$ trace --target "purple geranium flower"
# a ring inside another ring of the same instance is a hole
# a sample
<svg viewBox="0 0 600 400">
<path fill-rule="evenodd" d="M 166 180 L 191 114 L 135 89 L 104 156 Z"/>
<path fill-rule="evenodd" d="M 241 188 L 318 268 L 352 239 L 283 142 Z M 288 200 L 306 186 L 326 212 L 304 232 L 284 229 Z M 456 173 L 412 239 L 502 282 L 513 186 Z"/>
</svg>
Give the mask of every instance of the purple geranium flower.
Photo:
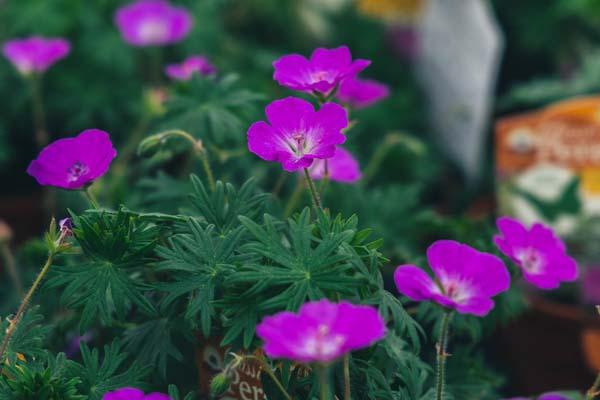
<svg viewBox="0 0 600 400">
<path fill-rule="evenodd" d="M 334 156 L 336 145 L 343 143 L 347 137 L 341 132 L 348 124 L 347 112 L 339 105 L 332 103 L 325 103 L 317 112 L 310 102 L 297 98 L 290 97 L 274 101 L 266 107 L 266 113 L 269 123 L 262 121 L 253 123 L 248 130 L 248 149 L 264 160 L 280 162 L 286 171 L 294 171 L 311 166 L 313 159 L 326 159 Z"/>
<path fill-rule="evenodd" d="M 311 178 L 318 180 L 323 179 L 327 171 L 327 174 L 332 181 L 347 183 L 353 183 L 357 181 L 361 178 L 361 173 L 358 161 L 354 158 L 350 152 L 339 146 L 338 146 L 333 157 L 327 159 L 327 161 L 318 159 L 314 161 L 309 170 Z"/>
<path fill-rule="evenodd" d="M 168 395 L 160 393 L 152 393 L 145 395 L 144 392 L 138 389 L 134 388 L 126 387 L 128 388 L 123 388 L 104 394 L 101 400 L 170 400 L 170 397 Z"/>
<path fill-rule="evenodd" d="M 333 49 L 317 48 L 312 54 L 310 60 L 298 54 L 285 55 L 273 63 L 275 69 L 273 78 L 281 85 L 294 90 L 309 92 L 316 92 L 327 95 L 345 79 L 356 75 L 370 64 L 369 60 L 358 59 L 353 61 L 348 47 L 343 46 Z"/>
<path fill-rule="evenodd" d="M 574 259 L 567 255 L 565 245 L 554 233 L 551 229 L 539 223 L 534 224 L 529 230 L 517 220 L 507 217 L 502 217 L 497 220 L 497 225 L 501 234 L 493 238 L 499 250 L 521 268 L 525 280 L 541 289 L 553 289 L 558 287 L 562 281 L 573 281 L 577 279 L 578 273 L 577 265 Z"/>
<path fill-rule="evenodd" d="M 558 393 L 546 393 L 548 394 L 544 394 L 537 398 L 537 400 L 569 400 L 569 398 Z M 529 400 L 532 398 L 520 397 L 516 397 L 518 398 L 503 399 L 506 400 Z"/>
<path fill-rule="evenodd" d="M 26 75 L 33 73 L 42 73 L 59 60 L 67 56 L 70 51 L 70 44 L 66 39 L 60 38 L 46 38 L 34 36 L 26 39 L 15 39 L 6 42 L 3 47 L 3 53 L 5 57 L 11 61 L 11 62 L 21 74 Z"/>
<path fill-rule="evenodd" d="M 126 42 L 134 46 L 152 46 L 172 44 L 185 38 L 191 29 L 193 22 L 191 15 L 186 9 L 172 6 L 167 0 L 139 0 L 121 8 L 116 12 L 115 21 L 123 38 Z"/>
<path fill-rule="evenodd" d="M 337 93 L 337 97 L 341 102 L 349 104 L 351 107 L 359 109 L 367 107 L 389 96 L 389 89 L 387 85 L 373 80 L 362 80 L 354 77 L 343 80 Z"/>
<path fill-rule="evenodd" d="M 284 358 L 305 363 L 314 362 L 327 363 L 333 361 L 351 351 L 370 346 L 385 337 L 385 323 L 377 311 L 373 307 L 354 305 L 347 302 L 333 303 L 326 300 L 306 303 L 300 308 L 299 313 L 282 312 L 266 318 L 258 325 L 256 331 L 258 336 L 265 342 L 264 349 L 267 355 L 274 358 Z"/>
<path fill-rule="evenodd" d="M 507 290 L 510 285 L 510 276 L 503 262 L 496 256 L 476 250 L 464 244 L 447 240 L 442 240 L 434 243 L 427 249 L 427 259 L 436 279 L 433 279 L 422 270 L 413 265 L 404 265 L 397 268 L 394 275 L 394 279 L 399 292 L 413 300 L 418 301 L 431 300 L 447 308 L 456 310 L 460 313 L 484 316 L 493 308 L 494 304 L 492 297 Z"/>
<path fill-rule="evenodd" d="M 77 137 L 60 139 L 50 144 L 43 149 L 35 160 L 30 163 L 27 173 L 35 178 L 39 184 L 53 186 L 72 190 L 81 189 L 106 173 L 117 153 L 113 146 L 107 133 L 96 129 L 84 130 Z"/>
<path fill-rule="evenodd" d="M 191 56 L 179 64 L 171 64 L 166 66 L 165 71 L 166 75 L 172 79 L 177 80 L 186 81 L 191 79 L 194 73 L 198 73 L 200 75 L 210 75 L 215 73 L 216 69 L 205 56 Z"/>
</svg>

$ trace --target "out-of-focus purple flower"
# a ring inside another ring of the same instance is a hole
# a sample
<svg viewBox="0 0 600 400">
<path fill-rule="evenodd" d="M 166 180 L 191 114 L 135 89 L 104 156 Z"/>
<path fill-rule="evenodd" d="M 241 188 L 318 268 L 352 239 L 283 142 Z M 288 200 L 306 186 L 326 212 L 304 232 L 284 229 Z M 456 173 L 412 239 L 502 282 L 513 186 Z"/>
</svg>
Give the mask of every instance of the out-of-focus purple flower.
<svg viewBox="0 0 600 400">
<path fill-rule="evenodd" d="M 373 80 L 362 80 L 354 77 L 343 80 L 337 92 L 337 98 L 343 103 L 347 103 L 352 107 L 357 109 L 364 108 L 384 99 L 389 96 L 389 89 L 387 85 Z"/>
<path fill-rule="evenodd" d="M 152 393 L 145 395 L 144 392 L 138 389 L 134 388 L 126 387 L 128 388 L 123 388 L 104 394 L 101 400 L 170 400 L 170 397 L 168 395 L 160 393 Z"/>
<path fill-rule="evenodd" d="M 398 291 L 413 300 L 418 301 L 433 301 L 449 309 L 454 309 L 460 313 L 484 316 L 495 306 L 492 297 L 507 290 L 510 285 L 510 276 L 504 263 L 496 256 L 476 250 L 467 245 L 447 240 L 442 240 L 433 243 L 427 250 L 427 257 L 431 268 L 435 276 L 435 280 L 422 270 L 414 265 L 406 265 L 400 266 L 395 270 L 394 278 Z"/>
<path fill-rule="evenodd" d="M 266 115 L 269 123 L 262 121 L 253 123 L 248 130 L 248 149 L 264 160 L 280 162 L 284 170 L 291 171 L 309 167 L 315 159 L 325 159 L 333 157 L 335 153 L 336 145 L 343 143 L 347 137 L 341 132 L 348 124 L 347 112 L 340 106 L 334 103 L 325 103 L 317 112 L 310 102 L 297 98 L 290 97 L 274 101 L 266 107 Z"/>
<path fill-rule="evenodd" d="M 327 95 L 341 83 L 346 78 L 353 77 L 366 68 L 372 62 L 362 59 L 352 60 L 351 54 L 347 46 L 342 46 L 334 49 L 316 48 L 308 61 L 303 55 L 293 54 L 284 56 L 272 63 L 275 69 L 273 78 L 281 85 L 291 89 L 306 92 L 316 92 Z"/>
<path fill-rule="evenodd" d="M 591 304 L 595 305 L 600 304 L 600 266 L 592 266 L 587 268 L 582 275 L 582 295 L 583 299 L 587 304 Z"/>
<path fill-rule="evenodd" d="M 400 57 L 409 61 L 412 61 L 418 55 L 420 43 L 419 42 L 419 36 L 417 28 L 410 26 L 401 25 L 390 28 L 389 37 L 393 47 Z"/>
<path fill-rule="evenodd" d="M 274 358 L 283 358 L 305 363 L 313 362 L 326 363 L 333 361 L 349 352 L 370 346 L 385 336 L 385 323 L 375 308 L 366 306 L 354 305 L 347 302 L 333 303 L 326 300 L 306 303 L 300 308 L 299 313 L 283 312 L 265 318 L 257 327 L 257 335 L 265 342 L 264 349 L 267 355 Z"/>
<path fill-rule="evenodd" d="M 558 393 L 546 393 L 548 394 L 544 394 L 537 398 L 537 400 L 569 400 L 569 398 Z M 513 398 L 503 399 L 506 400 L 530 400 L 533 398 L 519 397 L 515 397 L 517 398 Z"/>
<path fill-rule="evenodd" d="M 43 149 L 35 160 L 30 163 L 27 173 L 36 179 L 40 185 L 53 186 L 73 190 L 81 189 L 106 173 L 117 153 L 113 146 L 107 133 L 96 129 L 84 130 L 77 137 L 60 139 L 50 144 Z"/>
<path fill-rule="evenodd" d="M 123 38 L 126 42 L 134 46 L 157 46 L 166 45 L 178 42 L 185 38 L 191 29 L 193 22 L 191 15 L 186 9 L 179 7 L 172 6 L 167 0 L 139 0 L 118 9 L 115 18 L 115 22 L 120 31 Z"/>
<path fill-rule="evenodd" d="M 314 161 L 309 170 L 311 178 L 318 180 L 323 179 L 327 174 L 332 181 L 347 183 L 356 183 L 361 177 L 361 173 L 358 161 L 354 158 L 350 152 L 339 146 L 336 149 L 334 156 L 326 160 L 318 159 Z"/>
<path fill-rule="evenodd" d="M 77 335 L 73 337 L 68 341 L 67 346 L 65 350 L 65 355 L 69 358 L 73 358 L 79 353 L 80 349 L 81 343 L 89 343 L 92 339 L 92 334 L 89 332 L 87 332 L 83 335 Z"/>
<path fill-rule="evenodd" d="M 41 73 L 45 71 L 55 63 L 69 54 L 70 50 L 70 44 L 66 39 L 60 38 L 45 38 L 37 36 L 33 36 L 25 39 L 16 39 L 8 41 L 3 45 L 3 54 L 15 67 L 21 74 L 26 75 L 33 73 Z"/>
<path fill-rule="evenodd" d="M 177 80 L 186 81 L 191 79 L 194 73 L 201 75 L 210 75 L 215 73 L 216 69 L 212 63 L 204 56 L 197 55 L 189 57 L 181 63 L 177 64 L 171 64 L 166 66 L 165 71 L 166 75 L 172 79 Z"/>
<path fill-rule="evenodd" d="M 497 224 L 500 234 L 494 237 L 495 243 L 500 251 L 508 257 L 521 268 L 525 280 L 541 289 L 555 289 L 564 281 L 573 281 L 577 279 L 578 271 L 576 261 L 566 253 L 566 246 L 555 234 L 551 229 L 539 223 L 534 224 L 529 230 L 520 221 L 507 217 L 502 217 L 497 220 Z"/>
</svg>

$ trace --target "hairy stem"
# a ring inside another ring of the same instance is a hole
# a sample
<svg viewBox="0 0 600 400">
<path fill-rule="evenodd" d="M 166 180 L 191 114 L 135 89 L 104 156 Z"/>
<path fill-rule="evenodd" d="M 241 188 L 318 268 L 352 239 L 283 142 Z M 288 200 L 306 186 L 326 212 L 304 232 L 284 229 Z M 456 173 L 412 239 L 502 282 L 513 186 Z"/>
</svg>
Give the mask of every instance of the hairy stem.
<svg viewBox="0 0 600 400">
<path fill-rule="evenodd" d="M 319 381 L 320 391 L 320 400 L 330 400 L 331 396 L 329 395 L 331 394 L 329 384 L 328 370 L 327 366 L 322 365 L 317 368 L 317 372 Z"/>
<path fill-rule="evenodd" d="M 89 202 L 93 209 L 98 209 L 100 208 L 98 203 L 90 189 L 91 186 L 86 186 L 83 190 L 84 195 L 85 195 Z"/>
<path fill-rule="evenodd" d="M 322 204 L 318 192 L 312 179 L 307 168 L 304 168 L 304 172 L 306 181 L 312 198 L 314 207 L 319 210 L 323 210 Z"/>
<path fill-rule="evenodd" d="M 197 139 L 189 133 L 185 131 L 181 130 L 169 130 L 163 132 L 159 134 L 165 140 L 170 137 L 174 136 L 178 136 L 187 140 L 191 144 L 193 149 L 195 153 L 201 161 L 205 173 L 210 187 L 213 192 L 216 188 L 216 183 L 212 171 L 208 157 L 207 151 L 205 147 L 203 146 L 202 141 Z"/>
<path fill-rule="evenodd" d="M 600 374 L 598 374 L 592 386 L 586 393 L 586 400 L 595 400 L 600 393 Z"/>
<path fill-rule="evenodd" d="M 35 133 L 34 134 L 35 141 L 38 147 L 41 148 L 48 144 L 49 138 L 46 127 L 46 122 L 45 109 L 43 100 L 41 76 L 35 75 L 30 78 L 31 86 L 31 96 L 33 111 Z"/>
<path fill-rule="evenodd" d="M 31 287 L 23 299 L 14 318 L 10 322 L 10 323 L 0 347 L 0 370 L 1 370 L 4 360 L 5 353 L 16 330 L 34 294 L 48 272 L 52 263 L 54 253 L 50 252 L 44 265 Z"/>
<path fill-rule="evenodd" d="M 452 315 L 451 311 L 445 311 L 441 324 L 439 341 L 437 345 L 437 363 L 436 386 L 436 400 L 442 400 L 444 395 L 445 385 L 445 369 L 446 359 L 448 355 L 447 353 L 447 349 L 449 326 Z"/>
<path fill-rule="evenodd" d="M 15 261 L 14 256 L 7 241 L 1 242 L 1 250 L 7 269 L 9 275 L 21 299 L 24 295 L 24 290 L 21 281 L 19 273 L 17 269 Z"/>
<path fill-rule="evenodd" d="M 290 216 L 294 211 L 304 191 L 304 187 L 303 180 L 299 178 L 296 186 L 294 190 L 289 198 L 284 211 L 284 217 L 286 218 Z"/>
<path fill-rule="evenodd" d="M 251 356 L 247 356 L 246 359 L 253 359 L 259 362 L 264 372 L 270 377 L 286 400 L 293 400 L 293 399 L 286 390 L 282 383 L 277 377 L 268 363 L 264 359 L 263 357 Z"/>
<path fill-rule="evenodd" d="M 344 400 L 351 400 L 351 396 L 350 375 L 350 356 L 351 355 L 347 354 L 344 356 L 343 363 L 344 385 Z"/>
</svg>

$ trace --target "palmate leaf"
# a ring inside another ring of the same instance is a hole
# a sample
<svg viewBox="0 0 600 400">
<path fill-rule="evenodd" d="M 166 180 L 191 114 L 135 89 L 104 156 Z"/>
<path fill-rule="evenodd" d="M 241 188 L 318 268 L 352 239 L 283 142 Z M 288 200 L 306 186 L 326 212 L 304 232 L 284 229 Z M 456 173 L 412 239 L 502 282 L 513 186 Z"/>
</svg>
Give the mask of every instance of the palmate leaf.
<svg viewBox="0 0 600 400">
<path fill-rule="evenodd" d="M 47 325 L 42 325 L 43 316 L 38 313 L 39 307 L 36 306 L 25 312 L 17 328 L 10 341 L 6 351 L 6 359 L 9 364 L 14 364 L 17 360 L 19 354 L 23 356 L 28 360 L 34 358 L 44 356 L 46 352 L 43 347 L 44 341 L 51 328 Z M 9 326 L 9 320 L 5 317 L 0 324 L 0 341 L 2 341 Z"/>
<path fill-rule="evenodd" d="M 172 93 L 166 105 L 167 111 L 164 124 L 165 130 L 176 126 L 204 139 L 209 138 L 213 143 L 222 144 L 226 142 L 240 143 L 245 139 L 243 134 L 251 115 L 255 112 L 258 101 L 262 100 L 264 96 L 239 87 L 239 77 L 231 74 L 218 79 L 196 77 L 185 85 L 178 86 L 176 92 Z"/>
<path fill-rule="evenodd" d="M 127 354 L 121 352 L 121 346 L 116 340 L 113 343 L 104 347 L 104 353 L 102 359 L 97 349 L 90 350 L 84 343 L 81 347 L 82 364 L 78 364 L 72 367 L 71 374 L 80 378 L 81 382 L 79 385 L 80 392 L 88 396 L 88 400 L 100 400 L 104 393 L 123 387 L 144 387 L 145 383 L 143 379 L 150 373 L 151 368 L 147 367 L 142 367 L 137 361 L 129 362 L 125 368 L 125 362 L 128 358 Z"/>
<path fill-rule="evenodd" d="M 133 303 L 149 315 L 154 313 L 154 305 L 142 294 L 149 287 L 134 277 L 149 260 L 148 256 L 154 247 L 158 229 L 154 226 L 144 223 L 137 223 L 133 216 L 119 211 L 117 214 L 92 213 L 74 218 L 74 234 L 88 260 L 80 263 L 53 267 L 52 275 L 47 284 L 50 288 L 63 287 L 61 299 L 68 307 L 81 308 L 80 330 L 84 331 L 98 318 L 105 324 L 110 324 L 114 314 L 121 321 Z"/>
<path fill-rule="evenodd" d="M 76 363 L 67 359 L 63 352 L 54 358 L 50 358 L 45 362 L 18 362 L 5 367 L 4 373 L 0 379 L 0 400 L 83 400 L 87 398 L 81 394 L 77 388 L 81 381 L 78 377 L 74 377 L 69 374 L 69 370 L 75 367 Z"/>
<path fill-rule="evenodd" d="M 210 335 L 213 317 L 215 313 L 213 302 L 216 290 L 236 269 L 234 265 L 241 258 L 236 252 L 244 229 L 240 227 L 225 234 L 217 235 L 214 225 L 208 225 L 205 229 L 197 221 L 190 219 L 188 225 L 190 233 L 176 235 L 170 238 L 167 246 L 158 248 L 157 253 L 162 260 L 156 267 L 157 271 L 171 272 L 171 281 L 158 287 L 167 293 L 162 303 L 163 308 L 184 297 L 187 302 L 185 318 L 194 328 L 198 326 L 199 321 L 205 338 Z"/>
<path fill-rule="evenodd" d="M 192 204 L 206 221 L 207 224 L 212 224 L 220 234 L 225 234 L 239 225 L 238 216 L 243 216 L 252 220 L 256 220 L 260 214 L 261 215 L 264 208 L 264 204 L 268 194 L 258 192 L 255 181 L 251 179 L 245 182 L 238 191 L 231 184 L 218 181 L 214 192 L 209 192 L 200 179 L 196 176 L 192 174 L 191 178 L 193 186 L 194 192 L 191 197 Z"/>
<path fill-rule="evenodd" d="M 167 372 L 167 363 L 169 356 L 178 361 L 183 360 L 183 355 L 173 342 L 173 336 L 176 329 L 176 324 L 167 317 L 157 319 L 149 320 L 132 329 L 125 332 L 125 343 L 128 350 L 137 355 L 136 359 L 144 365 L 152 365 L 155 371 L 158 371 L 162 378 L 166 380 Z"/>
</svg>

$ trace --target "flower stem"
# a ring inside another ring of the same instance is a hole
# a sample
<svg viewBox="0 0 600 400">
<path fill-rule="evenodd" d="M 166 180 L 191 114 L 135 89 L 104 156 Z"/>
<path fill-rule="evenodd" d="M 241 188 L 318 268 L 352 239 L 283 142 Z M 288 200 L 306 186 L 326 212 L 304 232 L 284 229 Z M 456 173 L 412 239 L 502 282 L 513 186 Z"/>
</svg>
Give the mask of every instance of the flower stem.
<svg viewBox="0 0 600 400">
<path fill-rule="evenodd" d="M 351 355 L 347 354 L 344 356 L 343 363 L 344 385 L 344 400 L 351 400 L 350 374 L 350 356 Z"/>
<path fill-rule="evenodd" d="M 14 256 L 7 241 L 5 241 L 0 244 L 2 253 L 10 278 L 11 278 L 20 298 L 23 298 L 24 292 L 19 274 L 16 265 L 15 261 Z"/>
<path fill-rule="evenodd" d="M 52 263 L 54 253 L 49 251 L 48 257 L 43 267 L 29 290 L 23 299 L 14 318 L 10 322 L 0 347 L 0 371 L 2 367 L 5 353 L 10 343 L 10 341 L 16 330 L 35 292 L 48 272 Z"/>
<path fill-rule="evenodd" d="M 246 359 L 253 359 L 259 362 L 262 368 L 272 380 L 275 384 L 286 400 L 292 400 L 292 398 L 286 390 L 281 382 L 274 373 L 272 369 L 264 359 L 263 357 L 251 356 L 247 356 Z"/>
<path fill-rule="evenodd" d="M 288 201 L 285 208 L 284 213 L 285 218 L 289 217 L 293 212 L 297 205 L 302 195 L 304 187 L 303 180 L 299 178 L 297 184 Z"/>
<path fill-rule="evenodd" d="M 317 209 L 322 211 L 323 209 L 322 205 L 318 192 L 312 179 L 307 168 L 304 168 L 304 171 L 306 182 L 312 197 L 314 207 Z"/>
<path fill-rule="evenodd" d="M 202 141 L 197 139 L 189 133 L 185 131 L 181 130 L 169 130 L 158 134 L 165 140 L 169 137 L 174 136 L 178 136 L 183 138 L 187 140 L 192 146 L 192 148 L 201 161 L 204 170 L 210 187 L 213 192 L 216 188 L 216 183 L 212 171 L 208 157 L 206 148 L 203 146 Z"/>
<path fill-rule="evenodd" d="M 452 311 L 445 311 L 441 324 L 439 341 L 437 345 L 437 364 L 436 387 L 436 400 L 442 400 L 443 398 L 445 387 L 445 367 L 446 359 L 448 355 L 446 351 L 447 349 L 449 326 L 452 315 Z"/>
<path fill-rule="evenodd" d="M 30 78 L 31 86 L 31 96 L 33 111 L 35 135 L 34 137 L 37 145 L 40 148 L 44 147 L 49 141 L 49 139 L 46 127 L 46 119 L 42 91 L 42 85 L 41 76 L 35 75 Z"/>
<path fill-rule="evenodd" d="M 216 190 L 216 185 L 214 177 L 206 151 L 203 151 L 199 156 L 202 162 L 202 165 L 206 175 L 210 187 L 213 192 Z"/>
<path fill-rule="evenodd" d="M 600 393 L 600 374 L 598 374 L 592 386 L 586 393 L 586 400 L 594 400 Z"/>
<path fill-rule="evenodd" d="M 95 209 L 100 209 L 99 205 L 93 194 L 90 189 L 90 186 L 86 186 L 83 190 L 83 192 L 88 200 L 89 200 L 91 206 Z"/>
<path fill-rule="evenodd" d="M 322 365 L 317 368 L 317 372 L 319 380 L 320 392 L 320 400 L 330 400 L 330 393 L 331 395 L 329 384 L 328 369 L 326 365 Z"/>
</svg>

